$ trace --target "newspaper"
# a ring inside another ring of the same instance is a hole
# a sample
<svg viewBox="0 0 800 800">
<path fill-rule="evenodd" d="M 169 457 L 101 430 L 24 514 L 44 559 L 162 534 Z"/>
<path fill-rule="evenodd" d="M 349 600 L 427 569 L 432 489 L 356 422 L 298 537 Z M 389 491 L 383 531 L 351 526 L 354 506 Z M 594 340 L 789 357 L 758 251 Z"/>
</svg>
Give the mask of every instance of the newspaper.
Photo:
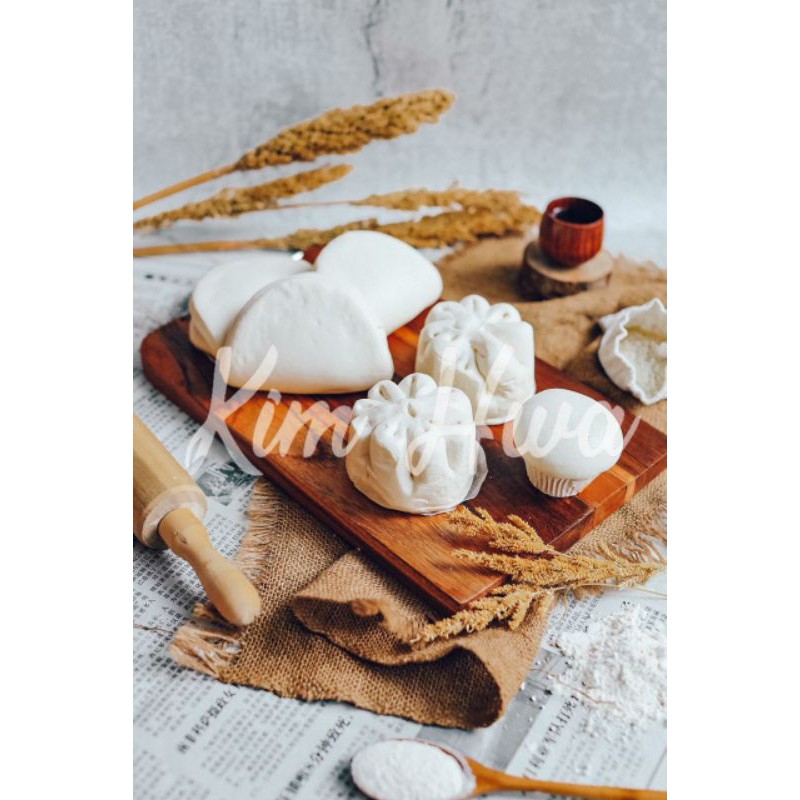
<svg viewBox="0 0 800 800">
<path fill-rule="evenodd" d="M 658 722 L 635 732 L 592 738 L 582 730 L 583 720 L 592 710 L 578 694 L 564 695 L 552 691 L 552 680 L 565 666 L 553 642 L 563 630 L 579 629 L 633 601 L 645 606 L 660 624 L 666 624 L 666 577 L 656 575 L 646 591 L 610 591 L 597 598 L 562 606 L 553 616 L 546 643 L 506 715 L 489 728 L 471 732 L 426 726 L 332 702 L 308 702 L 278 697 L 267 691 L 224 684 L 174 664 L 168 654 L 169 641 L 203 595 L 198 580 L 186 564 L 169 552 L 149 550 L 133 539 L 134 797 L 138 800 L 233 800 L 239 798 L 302 800 L 362 797 L 350 780 L 348 765 L 353 754 L 369 743 L 391 736 L 419 737 L 449 745 L 491 767 L 526 776 L 586 783 L 666 789 L 666 728 Z M 147 332 L 186 311 L 188 295 L 199 276 L 228 256 L 136 260 L 134 268 L 134 409 L 175 456 L 181 460 L 197 424 L 151 386 L 143 375 L 138 357 L 139 342 Z M 228 557 L 236 553 L 245 529 L 245 513 L 254 479 L 240 470 L 217 441 L 195 477 L 209 498 L 207 525 L 216 546 Z"/>
</svg>

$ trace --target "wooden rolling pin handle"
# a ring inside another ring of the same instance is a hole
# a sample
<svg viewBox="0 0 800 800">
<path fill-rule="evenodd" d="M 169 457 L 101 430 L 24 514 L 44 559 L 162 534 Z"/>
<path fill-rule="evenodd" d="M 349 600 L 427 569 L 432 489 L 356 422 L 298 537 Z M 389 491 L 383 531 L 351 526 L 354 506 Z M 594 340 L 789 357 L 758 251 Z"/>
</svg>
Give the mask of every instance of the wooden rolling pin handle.
<svg viewBox="0 0 800 800">
<path fill-rule="evenodd" d="M 260 612 L 260 598 L 255 588 L 240 570 L 214 549 L 202 520 L 206 511 L 206 499 L 201 489 L 144 423 L 134 413 L 133 424 L 133 530 L 138 539 L 148 547 L 161 548 L 168 547 L 193 567 L 214 606 L 225 619 L 235 625 L 248 625 Z"/>
<path fill-rule="evenodd" d="M 170 549 L 193 567 L 211 602 L 223 617 L 234 625 L 241 626 L 250 624 L 260 612 L 260 598 L 255 588 L 239 568 L 219 553 L 212 545 L 205 527 L 189 508 L 177 508 L 167 514 L 158 526 L 158 533 Z"/>
</svg>

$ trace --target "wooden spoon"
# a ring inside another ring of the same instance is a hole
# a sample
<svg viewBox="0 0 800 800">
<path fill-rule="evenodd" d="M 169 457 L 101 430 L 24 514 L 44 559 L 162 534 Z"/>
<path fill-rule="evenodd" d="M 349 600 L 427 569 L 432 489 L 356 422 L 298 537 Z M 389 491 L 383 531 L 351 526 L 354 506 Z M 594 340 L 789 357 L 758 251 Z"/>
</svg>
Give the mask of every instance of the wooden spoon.
<svg viewBox="0 0 800 800">
<path fill-rule="evenodd" d="M 464 779 L 461 791 L 451 800 L 464 800 L 493 792 L 516 791 L 532 791 L 593 800 L 666 800 L 667 792 L 643 789 L 595 786 L 530 779 L 511 775 L 491 769 L 440 743 L 404 737 L 395 737 L 387 741 L 403 741 L 439 749 L 454 759 L 462 770 Z M 353 769 L 352 778 L 363 794 L 376 800 L 391 800 L 387 795 L 376 793 Z M 399 760 L 384 763 L 396 786 L 408 780 Z M 367 747 L 363 752 L 380 747 L 384 741 Z"/>
<path fill-rule="evenodd" d="M 511 775 L 491 769 L 469 758 L 464 758 L 472 772 L 476 782 L 475 789 L 467 796 L 477 797 L 490 792 L 515 791 L 531 791 L 598 800 L 666 800 L 667 795 L 665 791 L 642 789 L 597 786 L 530 779 Z"/>
</svg>

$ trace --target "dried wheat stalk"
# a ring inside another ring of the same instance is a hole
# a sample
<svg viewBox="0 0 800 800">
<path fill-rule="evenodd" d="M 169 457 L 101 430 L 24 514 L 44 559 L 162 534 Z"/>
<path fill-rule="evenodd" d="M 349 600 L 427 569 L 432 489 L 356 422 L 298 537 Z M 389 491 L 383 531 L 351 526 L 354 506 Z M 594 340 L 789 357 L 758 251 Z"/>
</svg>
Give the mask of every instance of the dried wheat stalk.
<svg viewBox="0 0 800 800">
<path fill-rule="evenodd" d="M 280 199 L 318 188 L 349 173 L 352 168 L 343 165 L 339 167 L 326 167 L 246 189 L 225 189 L 204 201 L 188 205 L 134 222 L 134 229 L 143 232 L 165 227 L 178 219 L 200 220 L 206 217 L 230 217 L 253 211 L 297 209 L 337 206 L 367 206 L 410 211 L 431 207 L 457 209 L 474 212 L 484 210 L 502 212 L 522 204 L 519 192 L 508 190 L 476 190 L 454 187 L 444 190 L 410 189 L 381 194 L 373 194 L 361 199 L 290 203 L 278 203 Z M 307 179 L 307 185 L 294 187 L 291 182 L 296 179 Z M 285 182 L 291 191 L 281 191 Z M 213 213 L 203 213 L 210 208 Z M 319 179 L 312 186 L 312 179 Z"/>
<path fill-rule="evenodd" d="M 463 189 L 455 186 L 446 190 L 410 189 L 381 194 L 373 194 L 364 198 L 317 202 L 312 201 L 277 205 L 275 209 L 290 209 L 341 206 L 364 206 L 381 207 L 396 210 L 419 210 L 423 208 L 433 207 L 457 209 L 484 209 L 501 210 L 508 206 L 519 205 L 521 201 L 520 192 L 505 190 L 481 190 Z"/>
<path fill-rule="evenodd" d="M 502 236 L 527 230 L 540 219 L 540 212 L 534 207 L 519 204 L 496 212 L 482 209 L 443 212 L 416 220 L 370 225 L 370 229 L 386 233 L 402 240 L 415 247 L 430 248 L 446 247 L 459 243 L 470 243 L 487 236 Z M 320 244 L 314 231 L 298 231 L 294 238 L 297 243 Z M 328 234 L 326 230 L 322 239 L 329 242 Z"/>
<path fill-rule="evenodd" d="M 355 230 L 372 230 L 386 233 L 402 240 L 415 247 L 430 248 L 448 247 L 460 243 L 470 243 L 489 236 L 500 236 L 523 233 L 540 220 L 541 214 L 535 207 L 520 204 L 497 212 L 486 209 L 451 211 L 424 217 L 418 220 L 381 224 L 374 218 L 359 220 L 326 229 L 302 229 L 283 237 L 236 241 L 213 241 L 197 243 L 134 248 L 133 255 L 137 257 L 198 252 L 262 249 L 305 250 L 314 245 L 323 245 L 345 232 Z"/>
<path fill-rule="evenodd" d="M 474 512 L 462 506 L 452 513 L 449 519 L 463 534 L 486 537 L 488 546 L 501 552 L 477 552 L 466 550 L 457 551 L 457 556 L 510 577 L 511 581 L 471 604 L 468 608 L 442 620 L 420 626 L 409 634 L 407 641 L 416 647 L 438 640 L 485 629 L 494 622 L 501 621 L 513 630 L 521 624 L 536 599 L 546 594 L 557 592 L 578 593 L 633 586 L 643 583 L 665 566 L 662 561 L 628 561 L 608 551 L 609 559 L 604 559 L 558 552 L 544 542 L 533 527 L 517 516 L 510 516 L 506 522 L 497 522 L 486 510 L 478 509 Z"/>
<path fill-rule="evenodd" d="M 483 630 L 496 621 L 505 621 L 510 630 L 518 629 L 535 599 L 544 593 L 526 587 L 514 585 L 507 591 L 501 594 L 494 592 L 472 603 L 469 608 L 437 622 L 426 625 L 412 633 L 408 639 L 408 643 L 418 647 L 442 639 L 448 639 L 463 633 L 472 633 Z"/>
<path fill-rule="evenodd" d="M 191 220 L 198 221 L 208 218 L 222 218 L 235 217 L 242 214 L 276 208 L 280 199 L 315 190 L 322 186 L 341 179 L 352 171 L 352 166 L 345 164 L 331 166 L 325 166 L 255 186 L 235 189 L 227 188 L 204 200 L 192 203 L 139 220 L 133 226 L 136 231 L 145 232 L 166 227 L 178 220 Z"/>
<path fill-rule="evenodd" d="M 505 552 L 537 554 L 556 553 L 555 549 L 543 541 L 536 530 L 528 523 L 516 515 L 509 516 L 507 522 L 498 522 L 484 509 L 478 508 L 473 511 L 464 506 L 460 506 L 450 514 L 448 521 L 461 533 L 470 536 L 488 537 L 488 546 Z"/>
<path fill-rule="evenodd" d="M 448 91 L 436 89 L 387 98 L 366 106 L 357 105 L 346 109 L 333 109 L 312 120 L 289 127 L 265 143 L 247 152 L 234 163 L 202 174 L 156 192 L 134 202 L 134 210 L 183 190 L 236 171 L 258 169 L 263 167 L 300 161 L 311 161 L 322 155 L 357 152 L 374 139 L 391 139 L 415 132 L 423 123 L 435 123 L 453 104 L 455 97 Z"/>
<path fill-rule="evenodd" d="M 350 205 L 380 207 L 401 210 L 417 210 L 427 207 L 474 209 L 483 209 L 499 211 L 522 204 L 519 192 L 503 190 L 474 190 L 453 186 L 445 190 L 431 190 L 423 188 L 402 190 L 383 194 L 373 194 L 359 200 L 349 201 Z"/>
<path fill-rule="evenodd" d="M 583 556 L 573 556 L 557 553 L 551 557 L 533 559 L 525 555 L 511 555 L 460 550 L 456 555 L 478 565 L 509 576 L 516 583 L 526 583 L 544 590 L 564 589 L 590 584 L 596 585 L 609 581 L 618 586 L 631 586 L 645 581 L 661 569 L 661 565 L 648 563 L 633 564 L 617 560 L 610 561 Z"/>
<path fill-rule="evenodd" d="M 358 105 L 345 109 L 333 109 L 312 120 L 288 128 L 269 141 L 244 154 L 235 164 L 238 170 L 255 169 L 298 161 L 311 161 L 324 154 L 343 154 L 357 152 L 374 139 L 391 139 L 416 132 L 422 123 L 436 123 L 440 116 L 452 106 L 456 96 L 447 91 L 434 89 L 383 99 L 366 106 Z"/>
</svg>

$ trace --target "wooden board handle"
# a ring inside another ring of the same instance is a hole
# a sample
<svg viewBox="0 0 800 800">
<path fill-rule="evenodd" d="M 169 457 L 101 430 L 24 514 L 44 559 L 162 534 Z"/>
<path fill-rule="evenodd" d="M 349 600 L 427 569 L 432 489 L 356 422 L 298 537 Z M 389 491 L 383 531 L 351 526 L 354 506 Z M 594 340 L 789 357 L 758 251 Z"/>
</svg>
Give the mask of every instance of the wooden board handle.
<svg viewBox="0 0 800 800">
<path fill-rule="evenodd" d="M 166 515 L 159 525 L 159 533 L 162 539 L 175 554 L 184 559 L 193 567 L 211 602 L 223 617 L 234 625 L 246 625 L 251 623 L 260 612 L 260 598 L 255 588 L 239 568 L 219 553 L 212 545 L 205 527 L 188 508 L 177 508 Z"/>
</svg>

